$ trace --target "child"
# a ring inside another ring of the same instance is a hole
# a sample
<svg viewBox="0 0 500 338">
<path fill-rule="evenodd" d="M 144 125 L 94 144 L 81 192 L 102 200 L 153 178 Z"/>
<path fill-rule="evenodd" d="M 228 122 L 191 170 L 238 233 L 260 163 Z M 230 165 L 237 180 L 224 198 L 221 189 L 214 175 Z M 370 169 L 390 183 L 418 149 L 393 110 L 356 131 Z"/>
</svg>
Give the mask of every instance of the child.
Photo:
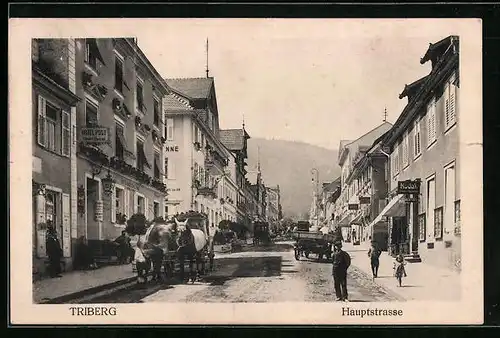
<svg viewBox="0 0 500 338">
<path fill-rule="evenodd" d="M 400 288 L 402 284 L 402 276 L 407 277 L 407 275 L 404 266 L 407 263 L 404 261 L 404 257 L 400 254 L 396 256 L 396 262 L 394 262 L 393 268 L 394 272 L 394 276 L 397 278 Z"/>
<path fill-rule="evenodd" d="M 137 241 L 137 248 L 136 246 L 134 258 L 136 265 L 136 269 L 138 274 L 138 278 L 137 280 L 139 284 L 144 283 L 147 281 L 147 276 L 145 276 L 149 269 L 149 262 L 146 258 L 143 251 L 144 244 L 142 240 Z"/>
</svg>

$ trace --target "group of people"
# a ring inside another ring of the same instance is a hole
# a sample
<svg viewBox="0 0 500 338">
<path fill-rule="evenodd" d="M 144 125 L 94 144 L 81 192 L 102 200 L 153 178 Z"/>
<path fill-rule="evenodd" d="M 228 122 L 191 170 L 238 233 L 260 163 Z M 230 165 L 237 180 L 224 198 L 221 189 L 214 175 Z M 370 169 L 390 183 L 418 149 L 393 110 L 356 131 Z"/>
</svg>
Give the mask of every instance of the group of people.
<svg viewBox="0 0 500 338">
<path fill-rule="evenodd" d="M 333 245 L 333 261 L 332 276 L 333 276 L 335 292 L 337 301 L 348 301 L 347 280 L 347 271 L 351 264 L 351 257 L 346 251 L 342 250 L 342 241 L 336 241 Z M 368 251 L 368 256 L 370 260 L 372 275 L 373 279 L 378 278 L 378 271 L 380 263 L 380 259 L 381 251 L 376 242 L 372 240 L 370 249 Z M 396 256 L 393 266 L 394 275 L 398 282 L 398 286 L 402 286 L 402 278 L 407 276 L 405 268 L 405 261 L 403 256 L 400 254 Z"/>
</svg>

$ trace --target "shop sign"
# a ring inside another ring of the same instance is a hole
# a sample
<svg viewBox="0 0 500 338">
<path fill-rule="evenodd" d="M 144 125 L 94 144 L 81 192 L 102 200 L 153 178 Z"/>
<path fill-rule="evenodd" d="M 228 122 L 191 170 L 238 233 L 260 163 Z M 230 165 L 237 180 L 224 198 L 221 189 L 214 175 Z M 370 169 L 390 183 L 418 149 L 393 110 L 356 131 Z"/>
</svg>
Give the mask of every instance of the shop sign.
<svg viewBox="0 0 500 338">
<path fill-rule="evenodd" d="M 109 128 L 105 127 L 81 127 L 80 130 L 80 140 L 83 144 L 90 145 L 108 144 L 110 141 L 110 132 Z"/>
<path fill-rule="evenodd" d="M 182 189 L 179 188 L 167 188 L 167 192 L 178 192 Z"/>
<path fill-rule="evenodd" d="M 348 206 L 348 210 L 357 210 L 359 209 L 359 205 L 357 204 L 349 204 Z"/>
<path fill-rule="evenodd" d="M 415 180 L 398 181 L 397 193 L 400 194 L 419 194 L 420 192 L 420 180 Z"/>
<path fill-rule="evenodd" d="M 360 204 L 370 204 L 370 197 L 359 197 L 359 200 Z"/>
<path fill-rule="evenodd" d="M 101 200 L 99 200 L 95 202 L 95 220 L 98 221 L 103 221 L 103 201 Z"/>
<path fill-rule="evenodd" d="M 179 147 L 178 145 L 174 145 L 172 146 L 166 146 L 165 149 L 167 152 L 179 152 Z"/>
</svg>

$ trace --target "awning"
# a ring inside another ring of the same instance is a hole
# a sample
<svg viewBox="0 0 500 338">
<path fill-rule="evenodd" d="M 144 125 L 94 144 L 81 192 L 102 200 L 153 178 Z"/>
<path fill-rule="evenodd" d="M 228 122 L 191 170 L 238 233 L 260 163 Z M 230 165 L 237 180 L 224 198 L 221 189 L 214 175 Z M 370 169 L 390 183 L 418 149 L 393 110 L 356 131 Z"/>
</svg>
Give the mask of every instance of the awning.
<svg viewBox="0 0 500 338">
<path fill-rule="evenodd" d="M 371 226 L 380 222 L 384 216 L 393 217 L 400 217 L 405 215 L 406 211 L 406 204 L 405 200 L 404 195 L 398 195 L 393 198 L 379 214 L 370 225 Z"/>
<path fill-rule="evenodd" d="M 130 151 L 126 148 L 126 141 L 124 136 L 122 132 L 118 132 L 117 134 L 118 140 L 123 148 L 124 154 L 131 158 L 134 158 L 135 160 L 135 155 Z"/>
<path fill-rule="evenodd" d="M 338 225 L 342 227 L 351 225 L 350 224 L 350 219 L 352 218 L 352 214 L 348 213 L 338 222 Z"/>
<path fill-rule="evenodd" d="M 358 213 L 350 222 L 350 224 L 361 224 L 362 222 L 361 223 L 361 218 L 362 214 L 360 213 Z"/>
</svg>

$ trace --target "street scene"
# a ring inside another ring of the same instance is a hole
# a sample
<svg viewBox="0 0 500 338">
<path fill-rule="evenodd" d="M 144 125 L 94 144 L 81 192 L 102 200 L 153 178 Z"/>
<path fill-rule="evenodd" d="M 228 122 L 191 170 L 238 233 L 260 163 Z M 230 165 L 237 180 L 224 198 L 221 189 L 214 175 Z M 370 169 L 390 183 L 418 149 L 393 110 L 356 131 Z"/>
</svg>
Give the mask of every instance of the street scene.
<svg viewBox="0 0 500 338">
<path fill-rule="evenodd" d="M 460 112 L 459 36 L 447 30 L 431 30 L 411 38 L 395 36 L 327 36 L 311 29 L 313 37 L 285 29 L 277 35 L 275 25 L 248 26 L 237 34 L 229 26 L 208 24 L 203 28 L 178 23 L 168 27 L 191 32 L 164 37 L 161 33 L 140 34 L 136 37 L 47 38 L 32 39 L 32 253 L 33 303 L 41 304 L 142 303 L 401 302 L 416 300 L 461 301 L 461 210 L 459 134 Z M 395 44 L 405 52 L 393 52 Z M 240 42 L 248 37 L 248 45 Z"/>
</svg>

